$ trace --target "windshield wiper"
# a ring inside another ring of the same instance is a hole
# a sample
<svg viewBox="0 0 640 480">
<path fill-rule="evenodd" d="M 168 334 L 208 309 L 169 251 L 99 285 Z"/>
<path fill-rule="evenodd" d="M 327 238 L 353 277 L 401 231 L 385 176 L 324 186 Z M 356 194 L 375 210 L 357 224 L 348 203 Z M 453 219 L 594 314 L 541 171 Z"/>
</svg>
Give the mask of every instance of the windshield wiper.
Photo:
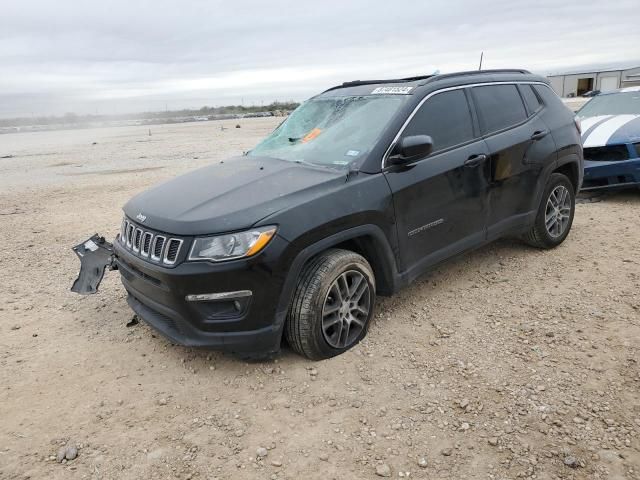
<svg viewBox="0 0 640 480">
<path fill-rule="evenodd" d="M 320 167 L 325 168 L 328 166 L 311 162 L 301 159 L 296 159 L 292 161 L 295 163 L 302 164 L 315 167 Z"/>
<path fill-rule="evenodd" d="M 284 160 L 286 161 L 290 161 L 294 163 L 295 163 L 312 167 L 331 170 L 335 171 L 336 170 L 336 166 L 335 165 L 331 165 L 315 163 L 307 161 L 303 159 L 296 159 L 292 160 Z"/>
<path fill-rule="evenodd" d="M 292 163 L 323 169 L 326 169 L 336 171 L 336 165 L 329 165 L 325 164 L 315 163 L 302 159 L 287 159 L 279 157 L 266 155 L 260 157 L 267 158 L 283 162 Z"/>
</svg>

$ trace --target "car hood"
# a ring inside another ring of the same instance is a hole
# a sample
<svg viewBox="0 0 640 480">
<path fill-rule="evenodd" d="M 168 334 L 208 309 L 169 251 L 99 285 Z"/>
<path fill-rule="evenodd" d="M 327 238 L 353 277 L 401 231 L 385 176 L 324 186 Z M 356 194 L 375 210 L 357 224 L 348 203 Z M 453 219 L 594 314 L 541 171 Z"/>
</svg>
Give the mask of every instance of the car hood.
<svg viewBox="0 0 640 480">
<path fill-rule="evenodd" d="M 581 119 L 582 131 L 582 140 L 584 148 L 597 147 L 616 144 L 635 143 L 640 141 L 640 115 L 601 115 L 603 116 L 586 117 Z"/>
<path fill-rule="evenodd" d="M 271 158 L 242 156 L 233 158 L 193 171 L 152 188 L 132 198 L 123 208 L 126 215 L 134 221 L 163 232 L 179 235 L 198 235 L 234 231 L 250 227 L 262 219 L 282 209 L 315 196 L 323 195 L 344 183 L 345 173 L 334 169 L 310 166 Z"/>
</svg>

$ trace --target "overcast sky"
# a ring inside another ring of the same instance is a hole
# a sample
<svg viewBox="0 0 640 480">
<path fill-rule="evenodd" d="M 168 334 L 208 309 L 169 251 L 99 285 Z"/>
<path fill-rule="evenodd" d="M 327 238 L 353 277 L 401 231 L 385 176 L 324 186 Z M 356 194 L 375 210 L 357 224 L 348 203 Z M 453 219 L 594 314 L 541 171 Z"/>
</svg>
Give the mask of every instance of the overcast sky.
<svg viewBox="0 0 640 480">
<path fill-rule="evenodd" d="M 0 116 L 76 113 L 120 113 L 227 104 L 257 104 L 289 99 L 300 100 L 344 80 L 397 77 L 477 68 L 480 51 L 485 51 L 484 68 L 523 67 L 541 73 L 590 64 L 640 64 L 640 7 L 637 0 L 600 1 L 596 0 L 504 0 L 320 1 L 225 1 L 57 0 L 19 0 L 3 2 L 0 17 Z"/>
</svg>

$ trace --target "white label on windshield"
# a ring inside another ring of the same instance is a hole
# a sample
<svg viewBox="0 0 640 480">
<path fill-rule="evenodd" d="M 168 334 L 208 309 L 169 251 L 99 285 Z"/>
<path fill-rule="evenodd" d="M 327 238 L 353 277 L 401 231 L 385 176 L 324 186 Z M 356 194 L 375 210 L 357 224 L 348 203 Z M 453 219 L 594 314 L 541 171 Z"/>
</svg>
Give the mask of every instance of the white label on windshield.
<svg viewBox="0 0 640 480">
<path fill-rule="evenodd" d="M 348 150 L 345 155 L 348 156 L 354 157 L 359 155 L 360 151 L 356 150 Z"/>
<path fill-rule="evenodd" d="M 375 94 L 409 94 L 413 87 L 407 87 L 392 86 L 388 87 L 377 87 L 370 93 Z"/>
</svg>

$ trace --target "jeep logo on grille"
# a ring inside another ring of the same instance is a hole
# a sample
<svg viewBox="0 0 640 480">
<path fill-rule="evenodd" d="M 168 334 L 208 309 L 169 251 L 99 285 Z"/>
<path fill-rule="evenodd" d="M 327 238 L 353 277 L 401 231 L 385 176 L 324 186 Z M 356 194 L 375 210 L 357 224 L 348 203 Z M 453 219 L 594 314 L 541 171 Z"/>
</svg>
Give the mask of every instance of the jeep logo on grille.
<svg viewBox="0 0 640 480">
<path fill-rule="evenodd" d="M 141 222 L 145 222 L 145 221 L 147 217 L 141 213 L 137 213 L 139 214 L 135 218 Z"/>
</svg>

